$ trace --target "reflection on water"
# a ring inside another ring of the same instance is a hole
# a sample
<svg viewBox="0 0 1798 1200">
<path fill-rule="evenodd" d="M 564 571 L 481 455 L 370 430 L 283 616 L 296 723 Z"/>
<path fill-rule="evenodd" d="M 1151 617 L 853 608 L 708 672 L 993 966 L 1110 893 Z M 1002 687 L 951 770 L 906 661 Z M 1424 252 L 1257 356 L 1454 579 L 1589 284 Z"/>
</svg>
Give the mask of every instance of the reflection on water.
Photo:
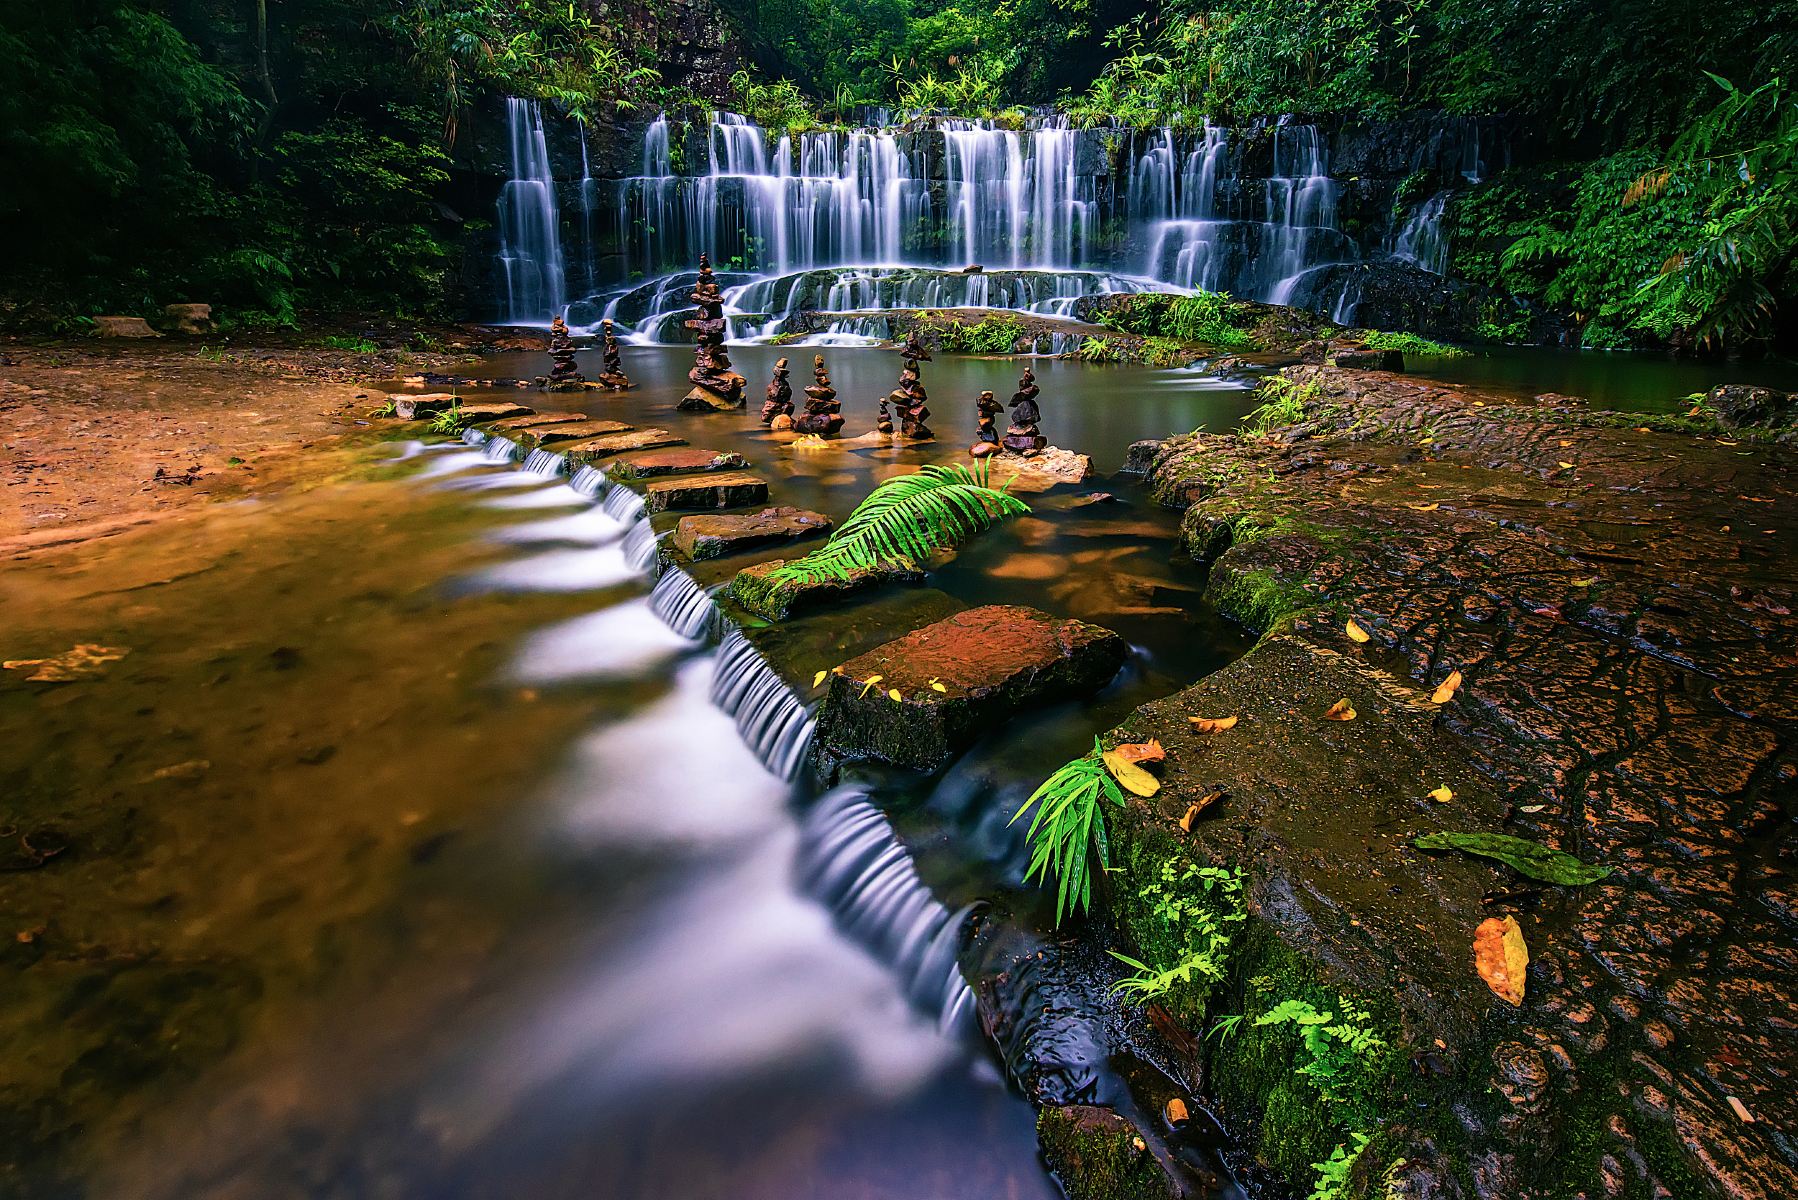
<svg viewBox="0 0 1798 1200">
<path fill-rule="evenodd" d="M 1798 388 L 1798 365 L 1778 359 L 1741 363 L 1692 360 L 1654 352 L 1557 350 L 1538 347 L 1502 347 L 1479 348 L 1467 357 L 1447 359 L 1407 356 L 1406 365 L 1411 373 L 1525 398 L 1549 391 L 1585 398 L 1598 407 L 1627 412 L 1660 413 L 1684 412 L 1690 405 L 1686 397 L 1725 382 L 1755 384 L 1790 391 Z"/>
<path fill-rule="evenodd" d="M 705 649 L 709 603 L 675 574 L 650 598 L 634 504 L 526 474 L 459 446 L 406 449 L 404 460 L 295 497 L 210 510 L 151 532 L 13 566 L 0 579 L 10 657 L 43 656 L 84 640 L 133 648 L 103 679 L 55 687 L 0 679 L 0 735 L 19 826 L 65 837 L 70 851 L 42 870 L 0 873 L 3 951 L 20 982 L 1 1001 L 0 1132 L 0 1177 L 21 1196 L 368 1196 L 1020 1198 L 1055 1195 L 1035 1155 L 1032 1113 L 965 1025 L 966 990 L 951 968 L 962 906 L 1016 886 L 1017 846 L 999 807 L 1113 713 L 1223 661 L 1238 643 L 1190 605 L 1196 583 L 1175 550 L 1172 519 L 1122 487 L 1123 504 L 1090 504 L 1077 494 L 1034 498 L 1037 514 L 970 545 L 932 581 L 962 601 L 1018 600 L 1107 621 L 1140 647 L 1131 671 L 1097 704 L 997 729 L 985 768 L 964 760 L 956 802 L 897 803 L 899 828 L 858 794 L 807 807 L 788 782 L 807 717 L 745 646 Z M 662 353 L 668 378 L 624 401 L 721 450 L 742 446 L 783 502 L 841 515 L 884 473 L 955 448 L 798 458 L 767 445 L 752 417 L 674 417 L 680 356 Z M 1045 368 L 1063 396 L 1056 440 L 1120 457 L 1134 437 L 1222 418 L 1236 393 L 1156 393 L 1160 372 Z M 897 371 L 893 354 L 844 351 L 832 366 L 876 395 Z M 1015 363 L 941 365 L 959 390 L 1001 386 Z"/>
</svg>

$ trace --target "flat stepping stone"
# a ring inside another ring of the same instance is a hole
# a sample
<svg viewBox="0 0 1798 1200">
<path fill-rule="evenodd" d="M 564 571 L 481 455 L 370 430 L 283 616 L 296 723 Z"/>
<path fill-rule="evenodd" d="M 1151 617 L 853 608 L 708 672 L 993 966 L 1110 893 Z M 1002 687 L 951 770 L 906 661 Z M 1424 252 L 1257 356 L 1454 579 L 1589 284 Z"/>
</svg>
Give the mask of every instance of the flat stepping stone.
<svg viewBox="0 0 1798 1200">
<path fill-rule="evenodd" d="M 528 415 L 516 417 L 492 423 L 488 427 L 491 432 L 502 433 L 550 425 L 558 425 L 589 420 L 586 414 L 574 412 L 536 412 Z"/>
<path fill-rule="evenodd" d="M 684 447 L 656 451 L 621 460 L 611 465 L 609 472 L 612 476 L 622 479 L 643 479 L 664 475 L 741 469 L 749 464 L 740 454 L 698 448 Z"/>
<path fill-rule="evenodd" d="M 779 506 L 751 514 L 725 514 L 688 516 L 680 519 L 673 535 L 674 546 L 692 560 L 712 559 L 754 548 L 826 534 L 834 527 L 831 519 L 822 514 L 789 506 Z"/>
<path fill-rule="evenodd" d="M 817 732 L 818 746 L 835 761 L 872 759 L 924 772 L 938 770 L 981 736 L 1027 707 L 1089 695 L 1107 685 L 1127 658 L 1127 644 L 1116 632 L 1080 620 L 1059 618 L 1024 606 L 990 605 L 967 610 L 872 649 L 837 668 L 831 678 Z"/>
<path fill-rule="evenodd" d="M 663 429 L 630 430 L 613 433 L 565 444 L 558 444 L 557 448 L 566 454 L 570 470 L 599 459 L 626 452 L 686 445 L 685 440 Z"/>
<path fill-rule="evenodd" d="M 386 398 L 394 405 L 395 414 L 402 420 L 420 420 L 458 407 L 468 424 L 533 414 L 535 410 L 527 406 L 509 402 L 468 402 L 451 393 L 428 393 L 419 395 L 391 394 Z"/>
<path fill-rule="evenodd" d="M 1026 493 L 1046 492 L 1057 486 L 1080 484 L 1092 476 L 1093 468 L 1090 456 L 1051 446 L 1036 455 L 1028 457 L 1006 453 L 994 454 L 987 459 L 990 483 L 994 486 L 1008 485 L 1007 491 Z"/>
<path fill-rule="evenodd" d="M 734 472 L 703 477 L 654 480 L 648 484 L 645 492 L 646 508 L 651 512 L 741 507 L 765 502 L 768 497 L 768 484 L 760 477 L 744 472 Z"/>
<path fill-rule="evenodd" d="M 521 430 L 517 440 L 528 449 L 538 448 L 634 430 L 633 426 L 619 421 L 583 418 L 577 421 Z"/>
<path fill-rule="evenodd" d="M 848 578 L 786 579 L 772 578 L 775 572 L 790 560 L 778 559 L 744 568 L 732 581 L 729 595 L 743 608 L 769 620 L 780 621 L 796 614 L 840 602 L 860 593 L 888 584 L 921 585 L 928 578 L 925 571 L 916 567 L 882 566 L 852 571 Z"/>
</svg>

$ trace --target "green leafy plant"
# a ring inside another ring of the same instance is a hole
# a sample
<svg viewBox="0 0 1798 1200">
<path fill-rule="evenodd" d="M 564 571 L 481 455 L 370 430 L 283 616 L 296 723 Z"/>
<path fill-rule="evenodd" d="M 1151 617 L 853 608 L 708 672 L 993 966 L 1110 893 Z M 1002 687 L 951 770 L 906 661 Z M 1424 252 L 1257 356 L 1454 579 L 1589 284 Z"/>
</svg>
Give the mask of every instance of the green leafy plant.
<svg viewBox="0 0 1798 1200">
<path fill-rule="evenodd" d="M 1184 984 L 1212 984 L 1224 981 L 1233 925 L 1245 920 L 1241 871 L 1189 864 L 1182 870 L 1174 861 L 1166 861 L 1157 876 L 1137 892 L 1148 908 L 1148 917 L 1159 941 L 1179 947 L 1182 954 L 1173 967 L 1158 968 L 1113 950 L 1108 953 L 1136 970 L 1117 982 L 1112 989 L 1141 1004 Z"/>
<path fill-rule="evenodd" d="M 1298 1030 L 1307 1060 L 1297 1068 L 1297 1073 L 1311 1081 L 1327 1101 L 1336 1102 L 1350 1099 L 1347 1087 L 1356 1064 L 1370 1060 L 1386 1047 L 1386 1042 L 1370 1027 L 1371 1014 L 1346 1000 L 1340 1000 L 1341 1017 L 1331 1011 L 1321 1011 L 1309 1002 L 1301 999 L 1287 999 L 1256 1018 L 1254 1025 L 1258 1027 L 1292 1026 Z"/>
<path fill-rule="evenodd" d="M 1056 925 L 1073 910 L 1085 911 L 1090 907 L 1092 864 L 1096 860 L 1099 870 L 1109 869 L 1109 847 L 1101 806 L 1105 801 L 1122 808 L 1126 803 L 1123 792 L 1102 761 L 1103 747 L 1096 737 L 1092 752 L 1061 767 L 1033 792 L 1010 820 L 1013 824 L 1033 808 L 1037 809 L 1026 834 L 1032 855 L 1024 878 L 1046 884 L 1053 877 L 1057 886 Z"/>
<path fill-rule="evenodd" d="M 1381 350 L 1397 350 L 1414 357 L 1432 357 L 1455 358 L 1468 356 L 1469 352 L 1460 347 L 1428 339 L 1414 333 L 1367 330 L 1362 337 L 1362 343 L 1372 349 Z"/>
<path fill-rule="evenodd" d="M 917 473 L 885 480 L 861 502 L 823 547 L 768 574 L 770 585 L 849 580 L 855 573 L 889 565 L 909 565 L 924 561 L 937 550 L 949 548 L 1011 516 L 1029 513 L 1029 506 L 1003 489 L 990 486 L 988 466 L 983 460 L 972 469 L 962 464 L 922 466 Z"/>
<path fill-rule="evenodd" d="M 454 434 L 460 432 L 467 422 L 461 404 L 460 397 L 455 397 L 450 406 L 434 415 L 428 427 L 431 432 L 443 434 Z"/>
<path fill-rule="evenodd" d="M 1125 355 L 1119 348 L 1107 339 L 1089 336 L 1073 354 L 1075 358 L 1088 363 L 1114 363 L 1123 361 Z"/>
<path fill-rule="evenodd" d="M 321 339 L 320 343 L 323 347 L 360 354 L 368 354 L 376 352 L 379 348 L 375 342 L 366 338 L 342 335 L 328 335 Z"/>
<path fill-rule="evenodd" d="M 1587 864 L 1574 856 L 1529 840 L 1497 833 L 1440 832 L 1418 836 L 1413 843 L 1422 850 L 1455 850 L 1499 860 L 1529 878 L 1560 885 L 1575 886 L 1593 883 L 1612 874 L 1614 868 Z"/>
<path fill-rule="evenodd" d="M 1311 1194 L 1308 1200 L 1344 1200 L 1348 1195 L 1348 1185 L 1350 1173 L 1371 1140 L 1367 1134 L 1355 1132 L 1350 1135 L 1355 1144 L 1352 1151 L 1347 1148 L 1347 1144 L 1337 1144 L 1325 1162 L 1311 1164 L 1319 1173 Z"/>
<path fill-rule="evenodd" d="M 1010 354 L 1015 352 L 1018 340 L 1024 336 L 1024 326 L 1015 315 L 994 313 L 983 317 L 979 322 L 971 324 L 960 322 L 948 317 L 926 314 L 923 320 L 926 329 L 935 335 L 939 348 L 948 353 L 993 354 Z"/>
<path fill-rule="evenodd" d="M 1263 379 L 1258 386 L 1256 394 L 1262 398 L 1262 403 L 1244 418 L 1242 431 L 1246 436 L 1261 437 L 1268 435 L 1273 429 L 1297 423 L 1304 418 L 1306 404 L 1316 402 L 1321 397 L 1321 390 L 1316 383 L 1299 384 L 1282 375 Z"/>
</svg>

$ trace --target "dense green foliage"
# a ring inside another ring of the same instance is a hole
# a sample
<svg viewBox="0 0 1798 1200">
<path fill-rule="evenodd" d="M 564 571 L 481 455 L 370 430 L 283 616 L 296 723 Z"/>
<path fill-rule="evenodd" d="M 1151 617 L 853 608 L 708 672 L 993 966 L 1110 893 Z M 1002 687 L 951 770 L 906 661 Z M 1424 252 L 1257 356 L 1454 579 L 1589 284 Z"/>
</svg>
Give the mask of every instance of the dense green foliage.
<svg viewBox="0 0 1798 1200">
<path fill-rule="evenodd" d="M 1109 843 L 1102 806 L 1106 802 L 1121 808 L 1126 802 L 1121 788 L 1103 761 L 1103 744 L 1096 738 L 1092 752 L 1062 766 L 1040 785 L 1010 819 L 1013 824 L 1033 808 L 1035 812 L 1026 834 L 1031 854 L 1025 880 L 1047 885 L 1052 879 L 1056 887 L 1056 924 L 1069 914 L 1089 909 L 1094 863 L 1100 872 L 1110 868 Z"/>
<path fill-rule="evenodd" d="M 541 0 L 400 0 L 371 4 L 334 0 L 228 5 L 200 0 L 164 5 L 137 0 L 77 0 L 64 6 L 8 4 L 0 28 L 0 233 L 9 250 L 0 264 L 0 323 L 63 319 L 102 308 L 150 314 L 164 302 L 213 301 L 239 320 L 290 323 L 298 305 L 418 313 L 444 303 L 455 225 L 438 207 L 460 116 L 478 88 L 541 97 L 577 113 L 648 97 L 656 79 L 645 49 L 614 25 L 601 29 L 580 6 Z"/>
<path fill-rule="evenodd" d="M 1246 317 L 1245 307 L 1232 302 L 1227 294 L 1200 291 L 1191 295 L 1177 296 L 1161 293 L 1145 293 L 1119 298 L 1100 318 L 1101 323 L 1127 332 L 1184 342 L 1195 342 L 1215 347 L 1239 349 L 1254 347 L 1255 339 L 1242 324 Z"/>
</svg>

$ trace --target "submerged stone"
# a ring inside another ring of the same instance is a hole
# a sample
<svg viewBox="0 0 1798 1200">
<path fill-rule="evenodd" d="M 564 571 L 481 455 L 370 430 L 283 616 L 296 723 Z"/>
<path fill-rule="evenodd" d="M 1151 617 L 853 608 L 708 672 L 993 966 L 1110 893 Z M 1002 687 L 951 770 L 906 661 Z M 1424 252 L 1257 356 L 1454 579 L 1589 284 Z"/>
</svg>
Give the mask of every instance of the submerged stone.
<svg viewBox="0 0 1798 1200">
<path fill-rule="evenodd" d="M 852 571 L 847 579 L 832 578 L 812 580 L 772 579 L 771 575 L 789 561 L 782 559 L 754 565 L 739 572 L 730 586 L 731 597 L 745 609 L 769 620 L 778 621 L 804 611 L 821 607 L 886 584 L 921 584 L 928 577 L 923 569 L 905 566 L 884 566 Z"/>
<path fill-rule="evenodd" d="M 641 479 L 664 475 L 741 469 L 747 466 L 747 461 L 739 453 L 684 447 L 646 453 L 616 462 L 609 469 L 610 474 L 619 479 Z"/>
<path fill-rule="evenodd" d="M 1127 645 L 1116 632 L 1078 620 L 1058 618 L 1025 606 L 989 605 L 965 611 L 877 647 L 844 664 L 832 678 L 817 731 L 822 753 L 840 760 L 870 758 L 921 771 L 937 770 L 994 725 L 1026 707 L 1090 694 L 1109 682 L 1127 657 Z"/>
<path fill-rule="evenodd" d="M 672 510 L 717 509 L 739 507 L 766 501 L 768 494 L 767 481 L 742 471 L 704 477 L 657 480 L 650 482 L 645 491 L 646 508 L 652 513 Z"/>
<path fill-rule="evenodd" d="M 514 440 L 528 450 L 612 434 L 632 431 L 634 427 L 626 423 L 612 420 L 583 418 L 579 420 L 519 430 Z"/>
<path fill-rule="evenodd" d="M 677 525 L 672 539 L 676 548 L 692 560 L 712 559 L 762 546 L 826 534 L 834 527 L 832 521 L 823 514 L 781 505 L 752 514 L 720 514 L 682 517 Z"/>
</svg>

